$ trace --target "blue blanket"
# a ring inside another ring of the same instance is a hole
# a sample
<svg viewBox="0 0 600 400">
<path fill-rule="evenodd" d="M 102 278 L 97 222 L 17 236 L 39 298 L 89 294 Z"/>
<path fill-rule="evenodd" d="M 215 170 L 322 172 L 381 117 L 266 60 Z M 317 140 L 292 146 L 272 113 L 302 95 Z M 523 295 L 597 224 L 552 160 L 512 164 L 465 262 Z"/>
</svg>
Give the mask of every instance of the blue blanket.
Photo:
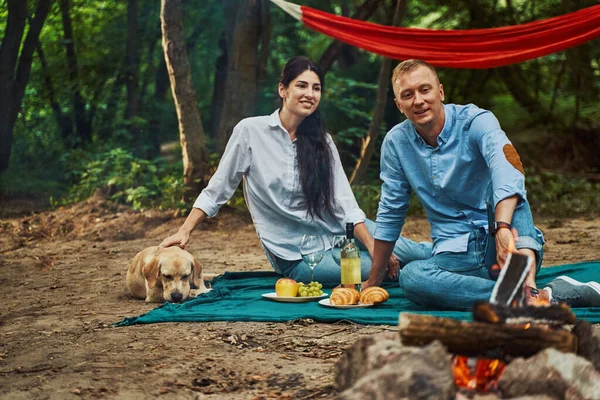
<svg viewBox="0 0 600 400">
<path fill-rule="evenodd" d="M 385 303 L 367 308 L 338 309 L 323 306 L 316 302 L 300 303 L 280 303 L 261 297 L 263 293 L 273 292 L 275 283 L 281 277 L 272 272 L 228 272 L 212 280 L 213 290 L 196 298 L 180 304 L 165 303 L 157 308 L 143 315 L 125 319 L 115 325 L 120 326 L 148 323 L 171 322 L 248 321 L 259 321 L 282 322 L 298 319 L 308 318 L 321 322 L 330 323 L 344 320 L 362 324 L 379 324 L 397 325 L 400 312 L 422 313 L 465 320 L 471 320 L 471 312 L 447 311 L 422 308 L 406 299 L 397 284 L 390 283 L 383 286 L 390 292 L 390 299 Z M 537 280 L 539 288 L 560 275 L 567 275 L 582 282 L 595 281 L 600 282 L 600 261 L 593 261 L 541 269 Z M 593 323 L 600 323 L 600 307 L 593 308 L 576 308 L 572 310 L 578 318 L 587 320 Z"/>
</svg>

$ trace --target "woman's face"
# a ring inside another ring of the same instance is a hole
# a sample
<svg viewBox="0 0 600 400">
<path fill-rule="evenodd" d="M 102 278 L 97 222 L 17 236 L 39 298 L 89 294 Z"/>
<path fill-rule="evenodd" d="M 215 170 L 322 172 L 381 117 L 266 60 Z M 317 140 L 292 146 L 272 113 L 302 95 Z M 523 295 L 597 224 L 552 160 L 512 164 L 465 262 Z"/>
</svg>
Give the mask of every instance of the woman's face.
<svg viewBox="0 0 600 400">
<path fill-rule="evenodd" d="M 279 87 L 279 94 L 283 101 L 282 109 L 302 117 L 306 117 L 310 115 L 315 111 L 319 104 L 321 96 L 321 83 L 317 74 L 311 70 L 306 70 L 289 83 L 288 87 L 284 87 L 280 82 Z"/>
</svg>

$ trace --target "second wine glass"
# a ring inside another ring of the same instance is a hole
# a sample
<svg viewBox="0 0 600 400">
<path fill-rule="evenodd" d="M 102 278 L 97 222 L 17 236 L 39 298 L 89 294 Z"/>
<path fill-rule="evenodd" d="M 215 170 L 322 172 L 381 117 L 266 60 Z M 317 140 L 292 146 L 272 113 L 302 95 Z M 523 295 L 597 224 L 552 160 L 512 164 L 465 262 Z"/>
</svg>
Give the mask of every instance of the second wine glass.
<svg viewBox="0 0 600 400">
<path fill-rule="evenodd" d="M 341 251 L 345 244 L 347 239 L 345 235 L 334 235 L 332 239 L 332 257 L 338 266 L 342 265 L 341 264 Z"/>
<path fill-rule="evenodd" d="M 311 270 L 311 282 L 314 281 L 314 268 L 320 263 L 324 256 L 325 248 L 324 242 L 321 236 L 305 234 L 302 239 L 300 249 L 301 255 L 304 262 L 308 265 Z"/>
</svg>

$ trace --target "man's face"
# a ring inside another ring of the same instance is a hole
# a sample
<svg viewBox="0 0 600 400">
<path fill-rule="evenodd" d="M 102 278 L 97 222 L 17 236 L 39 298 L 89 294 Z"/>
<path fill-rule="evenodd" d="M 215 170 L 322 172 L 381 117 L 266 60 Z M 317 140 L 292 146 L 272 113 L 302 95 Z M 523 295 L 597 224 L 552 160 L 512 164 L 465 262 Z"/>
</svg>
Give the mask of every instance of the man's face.
<svg viewBox="0 0 600 400">
<path fill-rule="evenodd" d="M 421 66 L 412 71 L 399 76 L 394 83 L 395 101 L 398 108 L 415 126 L 418 132 L 429 132 L 433 130 L 439 133 L 443 129 L 444 117 L 443 105 L 444 95 L 443 87 L 438 81 L 434 73 L 428 67 Z"/>
</svg>

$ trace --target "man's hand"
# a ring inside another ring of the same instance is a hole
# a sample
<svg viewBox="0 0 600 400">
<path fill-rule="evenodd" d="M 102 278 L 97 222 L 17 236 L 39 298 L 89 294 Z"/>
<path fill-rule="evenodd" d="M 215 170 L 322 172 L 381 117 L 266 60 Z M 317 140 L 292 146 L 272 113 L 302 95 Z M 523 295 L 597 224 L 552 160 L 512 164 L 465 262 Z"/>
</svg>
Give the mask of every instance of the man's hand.
<svg viewBox="0 0 600 400">
<path fill-rule="evenodd" d="M 362 283 L 362 288 L 365 289 L 371 286 L 379 286 L 382 282 L 387 271 L 388 275 L 393 274 L 397 277 L 399 263 L 397 259 L 393 254 L 395 242 L 390 242 L 378 240 L 374 240 L 374 249 L 372 258 L 373 260 L 370 273 L 368 280 Z"/>
<path fill-rule="evenodd" d="M 372 281 L 370 278 L 367 280 L 362 282 L 361 286 L 361 290 L 363 290 L 371 286 L 380 286 L 381 282 Z"/>
<path fill-rule="evenodd" d="M 168 237 L 161 242 L 158 248 L 157 252 L 163 249 L 175 245 L 179 245 L 180 249 L 184 249 L 188 242 L 189 242 L 190 234 L 180 229 L 177 233 Z"/>
<path fill-rule="evenodd" d="M 518 234 L 515 228 L 511 229 L 499 229 L 496 234 L 495 237 L 497 256 L 497 261 L 500 266 L 504 266 L 507 256 L 509 252 L 515 252 L 516 248 L 515 243 L 518 238 Z"/>
<path fill-rule="evenodd" d="M 393 254 L 392 254 L 389 259 L 388 265 L 387 268 L 387 274 L 390 279 L 394 279 L 398 278 L 399 273 L 400 265 L 398 258 Z"/>
<path fill-rule="evenodd" d="M 536 288 L 535 276 L 536 272 L 535 264 L 536 256 L 533 250 L 525 248 L 518 250 L 517 251 L 515 243 L 518 239 L 518 231 L 513 227 L 511 230 L 505 229 L 499 229 L 495 236 L 497 255 L 497 261 L 499 266 L 503 267 L 506 262 L 506 259 L 509 252 L 517 252 L 524 255 L 532 257 L 535 262 L 525 280 L 524 285 L 529 287 Z"/>
</svg>

